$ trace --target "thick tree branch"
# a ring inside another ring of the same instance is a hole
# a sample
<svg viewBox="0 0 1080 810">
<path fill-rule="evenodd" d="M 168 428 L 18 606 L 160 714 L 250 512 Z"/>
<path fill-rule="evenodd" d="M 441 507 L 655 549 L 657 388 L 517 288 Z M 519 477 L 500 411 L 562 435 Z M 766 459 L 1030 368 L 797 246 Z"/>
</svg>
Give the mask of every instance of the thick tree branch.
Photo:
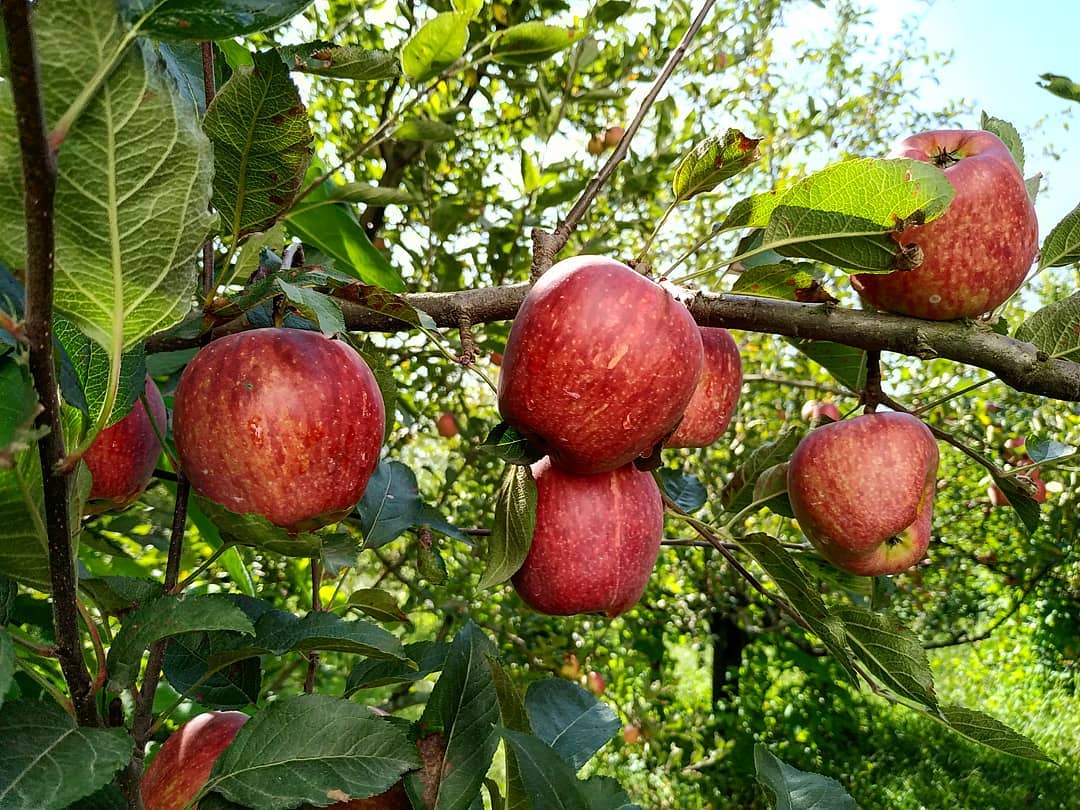
<svg viewBox="0 0 1080 810">
<path fill-rule="evenodd" d="M 8 47 L 10 76 L 22 162 L 27 243 L 26 320 L 30 371 L 43 409 L 35 423 L 49 431 L 38 443 L 44 489 L 44 507 L 47 527 L 53 615 L 57 653 L 71 696 L 76 718 L 81 725 L 100 726 L 100 718 L 93 697 L 91 679 L 84 660 L 78 620 L 75 566 L 72 553 L 69 514 L 69 479 L 60 469 L 65 449 L 53 352 L 52 317 L 54 265 L 54 202 L 56 183 L 56 160 L 49 141 L 39 82 L 38 62 L 31 26 L 31 12 L 29 0 L 3 0 L 2 9 Z"/>
</svg>

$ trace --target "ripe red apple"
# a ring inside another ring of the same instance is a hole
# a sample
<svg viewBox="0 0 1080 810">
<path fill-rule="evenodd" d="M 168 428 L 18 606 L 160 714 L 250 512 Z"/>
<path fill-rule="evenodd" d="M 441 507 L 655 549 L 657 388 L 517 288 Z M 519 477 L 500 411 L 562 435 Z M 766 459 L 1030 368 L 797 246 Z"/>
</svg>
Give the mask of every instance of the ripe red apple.
<svg viewBox="0 0 1080 810">
<path fill-rule="evenodd" d="M 438 418 L 436 422 L 436 427 L 439 435 L 445 438 L 449 438 L 458 434 L 458 428 L 454 415 L 448 412 L 443 412 Z"/>
<path fill-rule="evenodd" d="M 195 356 L 181 376 L 174 399 L 174 438 L 183 471 L 197 493 L 237 513 L 257 513 L 291 532 L 312 530 L 337 521 L 349 513 L 359 500 L 378 462 L 384 427 L 384 407 L 376 381 L 361 357 L 348 345 L 315 332 L 295 329 L 267 328 L 233 334 L 210 343 Z"/>
<path fill-rule="evenodd" d="M 523 434 L 562 468 L 582 475 L 611 471 L 650 451 L 674 431 L 693 394 L 704 361 L 700 331 L 685 306 L 662 287 L 617 261 L 599 256 L 581 256 L 559 262 L 544 274 L 528 293 L 514 321 L 506 344 L 498 389 L 499 408 L 504 420 Z"/>
<path fill-rule="evenodd" d="M 82 458 L 92 474 L 92 484 L 86 511 L 93 514 L 109 510 L 123 509 L 136 500 L 146 488 L 152 476 L 161 451 L 159 435 L 163 438 L 167 433 L 166 409 L 161 393 L 148 375 L 145 380 L 145 397 L 150 409 L 148 413 L 140 398 L 123 418 L 100 432 Z"/>
<path fill-rule="evenodd" d="M 742 381 L 741 359 L 738 346 L 728 331 L 722 328 L 700 327 L 704 351 L 703 369 L 694 392 L 678 428 L 664 445 L 671 448 L 690 447 L 706 447 L 714 443 L 727 429 L 738 403 Z"/>
<path fill-rule="evenodd" d="M 503 354 L 499 352 L 490 352 L 490 359 L 493 365 L 497 367 L 501 367 L 503 359 Z"/>
<path fill-rule="evenodd" d="M 926 131 L 899 141 L 888 156 L 917 159 L 941 167 L 957 192 L 946 213 L 927 225 L 909 227 L 894 237 L 901 245 L 917 244 L 923 251 L 923 263 L 912 270 L 880 275 L 852 275 L 852 283 L 866 301 L 878 309 L 930 320 L 973 318 L 1000 305 L 1020 286 L 1038 250 L 1037 218 L 1021 173 L 1007 147 L 998 137 L 986 131 Z"/>
<path fill-rule="evenodd" d="M 586 677 L 586 686 L 589 691 L 598 696 L 604 693 L 606 689 L 606 681 L 602 675 L 595 671 L 590 671 Z"/>
<path fill-rule="evenodd" d="M 205 785 L 216 760 L 232 741 L 249 716 L 237 711 L 211 711 L 199 715 L 185 723 L 166 740 L 143 775 L 140 791 L 146 810 L 183 810 Z"/>
<path fill-rule="evenodd" d="M 841 414 L 836 404 L 830 401 L 808 400 L 802 407 L 801 412 L 801 416 L 804 421 L 811 422 L 820 422 L 826 417 L 830 420 L 835 422 L 841 420 Z"/>
<path fill-rule="evenodd" d="M 512 580 L 517 592 L 526 603 L 539 612 L 555 615 L 602 612 L 613 618 L 631 608 L 643 593 L 659 552 L 663 531 L 663 513 L 660 492 L 652 476 L 629 465 L 601 474 L 581 476 L 559 470 L 546 456 L 531 467 L 538 491 L 536 526 L 529 555 Z"/>
<path fill-rule="evenodd" d="M 933 500 L 939 456 L 936 443 L 930 430 L 917 418 L 905 413 L 879 412 L 825 425 L 811 431 L 793 452 L 788 471 L 788 493 L 792 510 L 804 533 L 824 556 L 840 569 L 859 575 L 876 575 L 902 572 L 923 557 L 930 539 Z"/>
</svg>

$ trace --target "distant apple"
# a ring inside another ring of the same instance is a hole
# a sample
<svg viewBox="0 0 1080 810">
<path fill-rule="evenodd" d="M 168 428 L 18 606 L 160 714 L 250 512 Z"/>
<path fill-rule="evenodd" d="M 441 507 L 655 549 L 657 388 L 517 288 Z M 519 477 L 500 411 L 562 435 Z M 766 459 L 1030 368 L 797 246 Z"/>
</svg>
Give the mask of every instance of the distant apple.
<svg viewBox="0 0 1080 810">
<path fill-rule="evenodd" d="M 594 135 L 590 137 L 587 146 L 587 150 L 590 155 L 598 156 L 604 152 L 605 148 L 605 138 L 601 135 Z"/>
<path fill-rule="evenodd" d="M 834 422 L 840 421 L 841 417 L 840 411 L 835 403 L 828 401 L 809 400 L 802 405 L 801 416 L 804 421 L 811 422 L 818 422 L 823 421 L 825 417 Z"/>
<path fill-rule="evenodd" d="M 936 442 L 930 430 L 916 417 L 903 413 L 879 412 L 825 425 L 811 431 L 796 448 L 788 468 L 788 493 L 792 509 L 800 527 L 819 551 L 837 567 L 857 575 L 897 574 L 915 564 L 925 554 L 930 538 L 932 510 L 939 456 Z"/>
<path fill-rule="evenodd" d="M 640 739 L 642 735 L 640 727 L 634 724 L 628 724 L 623 727 L 622 736 L 624 743 L 632 745 L 637 743 Z"/>
<path fill-rule="evenodd" d="M 546 456 L 531 467 L 538 489 L 536 528 L 528 557 L 513 578 L 514 587 L 523 600 L 535 610 L 552 615 L 603 612 L 612 618 L 630 609 L 642 595 L 658 556 L 663 532 L 663 511 L 659 490 L 652 476 L 629 465 L 597 475 L 579 476 L 557 469 Z"/>
<path fill-rule="evenodd" d="M 438 418 L 436 422 L 437 430 L 440 436 L 447 438 L 457 435 L 459 431 L 457 425 L 454 415 L 448 412 L 443 412 Z"/>
<path fill-rule="evenodd" d="M 1028 492 L 1037 503 L 1045 503 L 1047 496 L 1047 488 L 1045 483 L 1041 478 L 1040 470 L 1036 467 L 1021 473 L 1016 478 L 1027 478 L 1032 484 L 1035 490 Z M 991 483 L 988 491 L 988 495 L 991 505 L 995 507 L 1007 506 L 1009 502 L 1004 493 L 996 484 Z M 1024 465 L 1032 463 L 1029 458 L 1024 457 L 1017 463 Z"/>
<path fill-rule="evenodd" d="M 165 406 L 161 393 L 148 375 L 145 379 L 145 397 L 150 409 L 149 415 L 140 397 L 124 417 L 99 433 L 83 457 L 92 475 L 92 483 L 86 512 L 93 514 L 105 511 L 123 509 L 137 499 L 146 488 L 153 475 L 157 460 L 161 454 L 161 440 L 168 432 Z"/>
<path fill-rule="evenodd" d="M 617 146 L 625 134 L 625 129 L 620 126 L 611 126 L 604 132 L 604 143 L 609 149 Z"/>
<path fill-rule="evenodd" d="M 1022 175 L 1006 145 L 994 134 L 983 131 L 944 130 L 920 133 L 899 141 L 888 157 L 922 160 L 942 168 L 957 193 L 944 215 L 926 225 L 908 227 L 894 237 L 901 245 L 917 245 L 923 252 L 923 261 L 916 269 L 880 275 L 861 274 L 850 277 L 863 299 L 878 309 L 925 319 L 944 320 L 976 317 L 1002 304 L 1022 283 L 1038 250 L 1038 228 L 1036 215 Z"/>
<path fill-rule="evenodd" d="M 700 327 L 704 351 L 703 369 L 693 395 L 675 432 L 664 445 L 671 448 L 692 447 L 706 447 L 714 443 L 726 430 L 734 414 L 740 396 L 742 380 L 741 359 L 738 346 L 728 331 L 722 328 Z"/>
<path fill-rule="evenodd" d="M 491 352 L 489 356 L 492 364 L 498 367 L 501 367 L 503 359 L 503 354 L 499 352 Z"/>
<path fill-rule="evenodd" d="M 510 330 L 497 389 L 501 416 L 564 469 L 583 475 L 613 470 L 654 449 L 674 431 L 691 398 L 702 369 L 703 348 L 700 331 L 685 306 L 662 287 L 617 261 L 599 256 L 582 256 L 558 262 L 541 277 L 525 298 Z"/>
<path fill-rule="evenodd" d="M 216 760 L 233 740 L 240 728 L 248 719 L 248 715 L 235 711 L 211 711 L 199 715 L 185 723 L 166 740 L 143 775 L 140 791 L 146 810 L 183 810 L 205 785 Z"/>
<path fill-rule="evenodd" d="M 572 680 L 577 681 L 580 675 L 580 665 L 575 653 L 570 653 L 565 656 L 564 662 L 560 668 L 560 674 L 565 678 Z"/>
<path fill-rule="evenodd" d="M 589 691 L 598 696 L 604 693 L 606 689 L 606 681 L 602 675 L 595 671 L 590 671 L 586 677 L 586 685 Z"/>
<path fill-rule="evenodd" d="M 333 523 L 346 516 L 360 499 L 379 459 L 384 427 L 384 407 L 376 381 L 361 357 L 347 344 L 308 330 L 267 328 L 233 334 L 212 342 L 200 351 L 183 372 L 174 398 L 174 438 L 183 471 L 197 493 L 237 513 L 257 513 L 291 532 L 308 531 Z"/>
</svg>

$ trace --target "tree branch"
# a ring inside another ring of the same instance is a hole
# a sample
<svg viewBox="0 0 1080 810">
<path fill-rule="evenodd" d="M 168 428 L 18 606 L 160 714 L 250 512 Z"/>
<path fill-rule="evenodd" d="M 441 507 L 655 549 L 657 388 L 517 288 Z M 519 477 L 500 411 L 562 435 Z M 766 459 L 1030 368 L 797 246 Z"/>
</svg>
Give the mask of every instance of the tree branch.
<svg viewBox="0 0 1080 810">
<path fill-rule="evenodd" d="M 54 266 L 54 203 L 56 184 L 56 159 L 49 142 L 39 83 L 38 61 L 31 26 L 31 12 L 29 0 L 3 0 L 2 7 L 9 59 L 10 77 L 22 163 L 27 247 L 25 328 L 29 347 L 29 368 L 43 409 L 35 423 L 49 432 L 38 442 L 43 482 L 53 614 L 57 653 L 70 692 L 77 722 L 91 727 L 101 723 L 93 696 L 91 678 L 84 659 L 78 621 L 76 583 L 69 516 L 69 479 L 60 469 L 65 449 L 53 352 L 52 317 Z"/>
</svg>

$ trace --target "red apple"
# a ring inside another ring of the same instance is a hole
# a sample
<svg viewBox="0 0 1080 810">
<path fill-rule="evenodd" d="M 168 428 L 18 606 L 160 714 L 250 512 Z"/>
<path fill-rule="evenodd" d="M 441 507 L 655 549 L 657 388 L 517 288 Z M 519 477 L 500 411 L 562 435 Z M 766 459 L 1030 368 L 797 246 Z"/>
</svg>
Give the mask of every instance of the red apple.
<svg viewBox="0 0 1080 810">
<path fill-rule="evenodd" d="M 816 548 L 838 568 L 859 575 L 877 575 L 901 572 L 923 557 L 930 539 L 933 499 L 939 455 L 933 434 L 918 418 L 905 413 L 879 412 L 825 425 L 811 431 L 795 450 L 788 468 L 788 494 L 795 519 Z"/>
<path fill-rule="evenodd" d="M 590 671 L 586 677 L 586 685 L 589 691 L 598 696 L 604 693 L 606 689 L 606 681 L 603 676 L 595 671 Z"/>
<path fill-rule="evenodd" d="M 727 429 L 738 403 L 742 381 L 741 359 L 738 346 L 728 331 L 722 328 L 700 327 L 704 351 L 703 369 L 692 397 L 677 430 L 667 441 L 665 446 L 672 448 L 689 447 L 706 447 L 714 443 Z"/>
<path fill-rule="evenodd" d="M 458 429 L 454 415 L 448 412 L 443 412 L 436 421 L 436 425 L 439 435 L 445 438 L 449 438 L 458 434 Z"/>
<path fill-rule="evenodd" d="M 559 470 L 546 456 L 531 467 L 538 489 L 536 527 L 528 557 L 513 578 L 514 587 L 523 600 L 535 610 L 552 615 L 603 612 L 612 618 L 633 607 L 643 593 L 659 552 L 663 531 L 663 511 L 659 490 L 652 476 L 629 465 L 601 474 L 581 476 Z"/>
<path fill-rule="evenodd" d="M 402 782 L 398 782 L 386 792 L 370 797 L 362 799 L 357 799 L 336 803 L 329 806 L 341 810 L 412 810 L 412 806 Z"/>
<path fill-rule="evenodd" d="M 604 132 L 604 143 L 606 147 L 611 148 L 615 147 L 621 140 L 625 133 L 625 129 L 620 126 L 611 126 Z"/>
<path fill-rule="evenodd" d="M 490 359 L 493 365 L 497 367 L 501 367 L 503 359 L 503 354 L 499 352 L 490 352 Z"/>
<path fill-rule="evenodd" d="M 811 422 L 821 422 L 826 417 L 833 422 L 840 421 L 841 415 L 839 410 L 836 404 L 830 401 L 826 401 L 808 400 L 802 407 L 801 412 L 801 416 L 804 421 Z"/>
<path fill-rule="evenodd" d="M 197 493 L 237 513 L 257 513 L 291 532 L 312 530 L 337 521 L 349 513 L 359 500 L 377 464 L 384 431 L 384 407 L 376 381 L 361 357 L 348 345 L 315 332 L 295 329 L 267 328 L 233 334 L 210 343 L 195 356 L 181 376 L 174 399 L 174 438 L 183 471 Z"/>
<path fill-rule="evenodd" d="M 86 511 L 91 514 L 125 508 L 140 496 L 152 478 L 156 463 L 161 453 L 161 442 L 158 436 L 164 437 L 167 432 L 166 410 L 161 393 L 148 375 L 145 380 L 145 397 L 150 409 L 149 415 L 140 397 L 128 413 L 117 422 L 101 431 L 83 457 L 92 475 L 92 484 Z"/>
<path fill-rule="evenodd" d="M 1021 284 L 1038 250 L 1037 218 L 1022 175 L 1007 147 L 997 136 L 985 131 L 946 130 L 920 133 L 900 141 L 888 155 L 930 162 L 942 169 L 957 193 L 944 215 L 929 224 L 907 228 L 895 237 L 901 245 L 917 244 L 923 253 L 923 262 L 914 269 L 882 275 L 852 275 L 853 285 L 871 306 L 896 313 L 932 320 L 974 318 L 1002 304 Z"/>
<path fill-rule="evenodd" d="M 622 736 L 624 743 L 629 744 L 636 744 L 640 739 L 642 735 L 640 727 L 635 724 L 626 724 L 623 729 Z"/>
<path fill-rule="evenodd" d="M 499 408 L 503 419 L 545 452 L 562 468 L 580 475 L 611 471 L 650 451 L 674 431 L 693 394 L 704 361 L 700 331 L 685 306 L 662 287 L 617 261 L 599 256 L 581 256 L 559 262 L 544 274 L 528 293 L 514 321 L 506 344 L 498 389 Z"/>
<path fill-rule="evenodd" d="M 205 785 L 216 760 L 232 741 L 249 716 L 237 711 L 211 712 L 201 714 L 185 723 L 165 741 L 143 776 L 140 791 L 146 810 L 183 810 Z"/>
</svg>

